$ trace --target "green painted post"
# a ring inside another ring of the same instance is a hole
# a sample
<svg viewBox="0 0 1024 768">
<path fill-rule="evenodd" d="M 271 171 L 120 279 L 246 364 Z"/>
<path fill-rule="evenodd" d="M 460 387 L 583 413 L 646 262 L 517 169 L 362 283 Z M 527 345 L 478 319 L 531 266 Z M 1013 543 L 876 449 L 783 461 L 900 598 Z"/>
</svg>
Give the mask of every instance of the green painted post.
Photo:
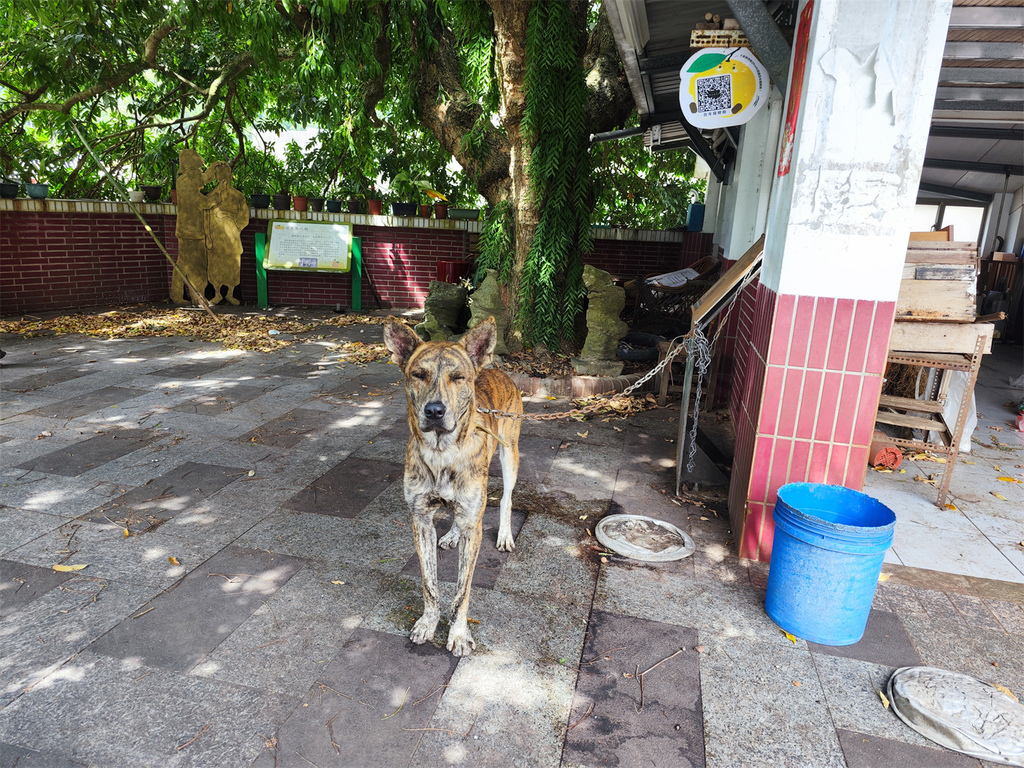
<svg viewBox="0 0 1024 768">
<path fill-rule="evenodd" d="M 362 261 L 361 244 L 361 237 L 353 237 L 352 240 L 352 311 L 361 311 L 362 307 L 361 298 Z"/>
<path fill-rule="evenodd" d="M 255 238 L 256 271 L 257 285 L 257 303 L 259 308 L 264 309 L 269 307 L 268 292 L 267 275 L 264 263 L 266 240 L 266 233 L 256 233 Z"/>
</svg>

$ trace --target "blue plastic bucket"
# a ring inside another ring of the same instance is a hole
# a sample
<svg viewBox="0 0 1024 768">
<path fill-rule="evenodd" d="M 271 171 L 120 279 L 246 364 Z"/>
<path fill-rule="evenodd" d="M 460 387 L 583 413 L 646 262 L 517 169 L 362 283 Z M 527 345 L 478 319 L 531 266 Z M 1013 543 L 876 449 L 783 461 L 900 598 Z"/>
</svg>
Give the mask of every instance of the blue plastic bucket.
<svg viewBox="0 0 1024 768">
<path fill-rule="evenodd" d="M 766 612 L 780 627 L 799 638 L 826 645 L 841 646 L 858 642 L 863 635 L 873 600 L 885 553 L 892 542 L 896 519 L 894 513 L 880 502 L 864 494 L 845 487 L 810 483 L 791 483 L 780 488 L 774 510 L 775 529 L 766 597 Z"/>
</svg>

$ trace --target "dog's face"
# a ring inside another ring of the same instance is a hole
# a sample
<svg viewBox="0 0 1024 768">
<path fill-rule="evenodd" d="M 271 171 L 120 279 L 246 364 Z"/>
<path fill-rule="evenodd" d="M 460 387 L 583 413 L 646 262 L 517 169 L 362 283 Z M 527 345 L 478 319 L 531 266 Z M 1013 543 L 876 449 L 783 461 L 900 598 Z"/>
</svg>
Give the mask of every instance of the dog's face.
<svg viewBox="0 0 1024 768">
<path fill-rule="evenodd" d="M 392 360 L 400 366 L 404 374 L 411 421 L 423 435 L 434 434 L 439 447 L 443 442 L 442 438 L 468 426 L 467 416 L 472 415 L 475 407 L 475 383 L 477 371 L 490 361 L 495 343 L 496 327 L 493 318 L 489 318 L 467 333 L 460 342 L 424 342 L 409 328 L 394 318 L 389 318 L 384 331 L 385 344 L 392 354 Z"/>
</svg>

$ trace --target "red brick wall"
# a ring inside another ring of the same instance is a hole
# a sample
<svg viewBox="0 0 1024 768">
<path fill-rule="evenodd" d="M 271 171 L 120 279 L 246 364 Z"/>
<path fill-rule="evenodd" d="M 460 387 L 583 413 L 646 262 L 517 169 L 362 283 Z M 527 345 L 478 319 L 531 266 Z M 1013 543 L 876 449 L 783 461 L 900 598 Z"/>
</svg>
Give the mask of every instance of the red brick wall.
<svg viewBox="0 0 1024 768">
<path fill-rule="evenodd" d="M 142 225 L 134 216 L 108 213 L 51 213 L 2 211 L 0 215 L 0 312 L 5 314 L 98 305 L 156 301 L 167 297 L 169 265 Z M 146 220 L 161 240 L 166 240 L 167 219 L 173 232 L 174 218 L 161 215 L 148 215 Z"/>
<path fill-rule="evenodd" d="M 167 300 L 172 268 L 133 214 L 121 212 L 90 213 L 14 210 L 0 209 L 0 314 L 6 315 L 104 305 Z M 438 259 L 469 259 L 471 233 L 463 229 L 376 227 L 356 224 L 353 232 L 362 239 L 364 266 L 362 295 L 363 309 L 376 309 L 375 290 L 383 307 L 422 307 L 430 281 L 436 277 Z M 710 235 L 686 233 L 683 240 L 627 240 L 594 238 L 594 253 L 584 260 L 623 279 L 677 269 L 710 252 Z M 268 276 L 269 301 L 273 305 L 351 305 L 351 275 L 271 271 Z M 266 228 L 266 219 L 254 219 L 242 234 L 243 251 L 239 296 L 245 304 L 256 304 L 255 233 Z M 171 256 L 176 258 L 175 215 L 167 213 L 146 214 L 146 219 Z M 639 238 L 666 237 L 660 234 L 636 233 Z M 77 204 L 54 200 L 68 208 Z M 619 237 L 633 235 L 618 230 Z"/>
</svg>

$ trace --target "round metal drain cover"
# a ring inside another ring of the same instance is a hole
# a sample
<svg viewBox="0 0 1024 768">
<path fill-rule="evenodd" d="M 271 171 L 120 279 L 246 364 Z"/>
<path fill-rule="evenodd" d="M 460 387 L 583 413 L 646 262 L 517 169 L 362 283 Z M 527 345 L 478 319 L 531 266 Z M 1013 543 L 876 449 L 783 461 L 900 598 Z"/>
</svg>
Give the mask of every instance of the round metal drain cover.
<svg viewBox="0 0 1024 768">
<path fill-rule="evenodd" d="M 607 548 L 621 555 L 637 560 L 660 562 L 682 559 L 692 554 L 696 548 L 692 538 L 672 524 L 641 515 L 627 514 L 618 514 L 606 517 L 600 521 L 595 530 L 598 541 Z"/>
<path fill-rule="evenodd" d="M 894 713 L 915 731 L 945 747 L 980 759 L 1015 766 L 1024 766 L 1024 707 L 1003 691 L 969 676 L 931 667 L 907 667 L 895 670 L 888 684 L 888 694 Z"/>
</svg>

